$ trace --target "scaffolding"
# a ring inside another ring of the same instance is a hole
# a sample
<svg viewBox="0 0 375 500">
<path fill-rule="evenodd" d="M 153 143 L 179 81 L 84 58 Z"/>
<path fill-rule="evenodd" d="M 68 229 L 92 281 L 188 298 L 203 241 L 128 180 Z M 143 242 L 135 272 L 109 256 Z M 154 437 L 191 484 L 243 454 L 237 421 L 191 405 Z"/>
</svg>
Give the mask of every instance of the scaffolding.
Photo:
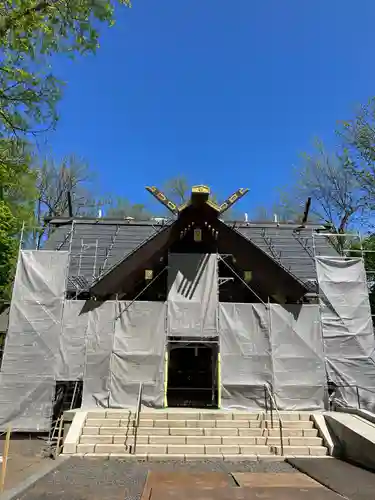
<svg viewBox="0 0 375 500">
<path fill-rule="evenodd" d="M 364 248 L 364 238 L 360 231 L 353 233 L 335 233 L 325 232 L 313 232 L 313 253 L 315 263 L 317 257 L 330 258 L 333 256 L 323 254 L 318 251 L 319 246 L 318 242 L 323 238 L 329 241 L 337 252 L 336 258 L 345 261 L 351 258 L 359 258 L 363 264 L 366 276 L 366 281 L 369 294 L 371 293 L 375 283 L 375 270 L 368 269 L 366 264 L 367 256 L 375 254 L 375 250 L 368 249 Z M 375 327 L 375 310 L 371 309 L 371 315 L 373 324 Z"/>
<path fill-rule="evenodd" d="M 371 411 L 375 410 L 375 373 L 373 368 L 375 360 L 373 355 L 375 346 L 374 327 L 375 312 L 370 299 L 374 289 L 374 270 L 367 268 L 367 260 L 374 250 L 364 248 L 364 240 L 360 232 L 339 234 L 326 232 L 314 234 L 314 251 L 320 238 L 327 238 L 338 252 L 335 257 L 323 255 L 316 256 L 317 270 L 319 285 L 319 300 L 321 328 L 327 378 L 330 396 L 330 405 L 362 407 Z M 335 280 L 329 283 L 329 276 L 334 272 Z"/>
<path fill-rule="evenodd" d="M 81 293 L 88 291 L 92 282 L 101 276 L 109 266 L 110 258 L 120 235 L 120 225 L 116 223 L 106 234 L 111 234 L 110 242 L 103 253 L 102 241 L 88 232 L 87 236 L 76 237 L 76 228 L 74 220 L 61 240 L 56 243 L 55 251 L 64 253 L 65 247 L 68 254 L 63 272 L 66 284 L 62 304 L 60 323 L 61 346 L 73 333 L 80 337 L 84 368 L 81 376 L 69 381 L 62 375 L 52 381 L 54 385 L 65 381 L 70 384 L 87 383 L 86 393 L 83 387 L 83 402 L 86 406 L 95 404 L 94 395 L 98 404 L 121 405 L 120 391 L 115 397 L 104 395 L 109 393 L 105 387 L 121 383 L 119 375 L 122 348 L 121 337 L 125 332 L 130 343 L 136 327 L 141 331 L 157 331 L 158 338 L 147 345 L 154 357 L 150 372 L 158 378 L 155 386 L 150 386 L 151 374 L 146 377 L 144 396 L 148 404 L 158 406 L 167 405 L 168 369 L 170 359 L 168 352 L 170 337 L 175 345 L 195 344 L 199 342 L 219 344 L 218 354 L 214 371 L 219 384 L 217 398 L 219 406 L 225 407 L 230 399 L 238 403 L 238 391 L 243 390 L 244 381 L 248 380 L 248 390 L 262 387 L 265 382 L 273 381 L 279 406 L 287 409 L 291 395 L 287 386 L 275 372 L 275 366 L 283 362 L 283 377 L 288 372 L 292 373 L 293 357 L 284 362 L 286 353 L 278 350 L 284 335 L 290 336 L 284 342 L 300 342 L 301 355 L 320 368 L 325 361 L 316 344 L 309 346 L 311 353 L 303 351 L 310 332 L 304 331 L 302 321 L 293 320 L 293 305 L 281 305 L 262 300 L 250 284 L 245 281 L 228 262 L 227 255 L 215 254 L 216 264 L 221 261 L 231 272 L 257 299 L 258 303 L 251 304 L 219 303 L 219 287 L 229 278 L 217 277 L 215 323 L 210 332 L 187 340 L 182 334 L 179 340 L 169 329 L 168 304 L 153 302 L 143 305 L 139 300 L 144 292 L 170 267 L 166 266 L 139 291 L 131 301 L 111 301 L 104 307 L 99 304 L 85 316 L 79 314 Z M 320 258 L 347 260 L 357 254 L 364 263 L 367 254 L 373 252 L 364 248 L 361 234 L 340 235 L 304 229 L 304 234 L 293 232 L 293 238 L 298 241 L 303 255 L 292 255 L 292 262 L 310 261 L 316 274 L 316 261 Z M 264 227 L 260 234 L 268 249 L 278 261 L 284 259 L 283 267 L 287 267 L 288 244 L 286 235 L 280 236 L 278 245 L 272 231 L 279 230 L 279 225 Z M 345 238 L 347 243 L 343 248 L 342 254 L 324 254 L 325 244 L 331 238 Z M 105 374 L 92 375 L 99 364 L 94 352 L 88 352 L 88 347 L 93 340 L 90 335 L 99 341 Z M 135 389 L 130 384 L 119 387 L 132 403 L 136 398 Z M 139 357 L 130 355 L 134 377 L 139 376 L 141 363 Z M 318 321 L 313 314 L 304 323 L 311 321 L 311 330 L 315 332 L 317 321 L 322 332 L 321 311 Z M 259 337 L 256 342 L 248 337 L 247 320 Z M 306 395 L 306 405 L 315 399 L 317 408 L 321 397 L 321 392 L 317 395 Z M 367 270 L 366 277 L 369 288 L 373 284 L 375 271 Z M 101 376 L 107 385 L 98 390 L 92 384 L 99 384 Z M 227 335 L 226 352 L 220 339 L 222 335 Z M 245 404 L 247 398 L 259 399 L 249 392 L 241 401 Z M 296 393 L 301 402 L 304 396 L 302 386 Z M 23 235 L 22 231 L 19 248 L 20 258 L 23 250 Z M 243 379 L 240 385 L 237 376 L 243 368 Z M 142 316 L 149 316 L 149 324 L 143 323 Z M 66 364 L 70 361 L 71 353 L 67 353 Z M 321 389 L 324 393 L 327 388 L 324 381 Z M 87 371 L 87 366 L 90 362 L 93 371 Z M 56 419 L 51 427 L 57 431 Z M 152 350 L 156 341 L 158 352 Z M 76 397 L 70 390 L 73 403 Z M 322 333 L 321 344 L 325 342 Z M 312 382 L 318 384 L 318 377 Z M 289 268 L 293 274 L 293 264 Z M 320 310 L 322 304 L 316 305 Z M 66 294 L 67 287 L 71 292 Z"/>
<path fill-rule="evenodd" d="M 343 260 L 349 257 L 359 257 L 366 264 L 366 255 L 375 253 L 375 251 L 364 248 L 363 244 L 364 238 L 360 232 L 339 234 L 316 230 L 316 228 L 296 228 L 292 233 L 295 240 L 300 244 L 303 254 L 290 256 L 286 250 L 291 247 L 284 243 L 288 238 L 281 233 L 285 226 L 276 222 L 272 224 L 265 224 L 261 229 L 261 237 L 265 244 L 267 250 L 277 262 L 283 265 L 288 271 L 293 273 L 293 266 L 285 263 L 289 260 L 297 261 L 304 261 L 308 258 L 311 262 L 316 276 L 316 257 L 333 257 L 332 253 L 326 254 L 321 250 L 328 247 L 319 243 L 323 240 L 328 241 Z M 120 231 L 120 225 L 115 223 L 113 233 L 110 237 L 110 242 L 103 257 L 99 260 L 99 239 L 88 236 L 80 238 L 80 249 L 74 253 L 72 246 L 75 233 L 76 221 L 73 220 L 63 239 L 54 247 L 58 252 L 68 243 L 69 258 L 66 272 L 68 287 L 71 291 L 70 299 L 77 300 L 82 292 L 88 292 L 92 283 L 103 275 L 107 268 L 110 256 Z M 365 268 L 368 287 L 370 292 L 375 283 L 375 270 L 369 270 L 365 264 Z M 82 272 L 84 268 L 82 261 L 87 255 L 92 262 L 91 272 Z M 20 235 L 19 246 L 19 252 L 24 249 L 25 224 L 23 223 Z M 246 282 L 239 276 L 234 274 L 265 306 L 266 304 Z M 317 281 L 313 279 L 303 280 L 313 292 L 316 288 Z M 222 262 L 234 272 L 230 265 L 225 261 L 226 255 L 218 256 Z M 151 224 L 156 233 L 160 228 L 160 224 Z M 76 274 L 70 274 L 70 270 L 74 267 L 78 268 Z M 277 238 L 268 232 L 277 230 Z M 234 222 L 233 229 L 237 228 L 242 224 Z M 373 322 L 375 325 L 375 309 L 372 313 Z M 134 300 L 137 300 L 144 290 L 142 290 Z M 35 250 L 40 250 L 37 241 Z M 257 244 L 256 237 L 253 243 Z M 35 227 L 31 229 L 39 229 Z"/>
</svg>

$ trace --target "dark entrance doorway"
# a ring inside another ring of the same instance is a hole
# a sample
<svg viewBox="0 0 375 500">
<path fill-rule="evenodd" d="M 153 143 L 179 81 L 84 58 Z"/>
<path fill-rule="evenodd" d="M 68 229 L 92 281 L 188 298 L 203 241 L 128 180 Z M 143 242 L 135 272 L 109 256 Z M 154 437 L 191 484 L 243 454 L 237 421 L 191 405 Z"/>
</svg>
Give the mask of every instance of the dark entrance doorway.
<svg viewBox="0 0 375 500">
<path fill-rule="evenodd" d="M 169 407 L 218 408 L 218 366 L 217 366 L 219 347 L 218 338 L 175 338 L 171 337 L 168 343 L 169 360 L 168 369 L 168 377 L 167 398 Z"/>
</svg>

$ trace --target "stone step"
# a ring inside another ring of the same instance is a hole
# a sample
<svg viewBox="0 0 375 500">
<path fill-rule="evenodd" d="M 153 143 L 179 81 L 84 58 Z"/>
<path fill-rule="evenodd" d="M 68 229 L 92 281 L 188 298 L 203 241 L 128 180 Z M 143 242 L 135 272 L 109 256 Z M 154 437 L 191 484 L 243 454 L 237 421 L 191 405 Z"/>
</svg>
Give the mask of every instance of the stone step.
<svg viewBox="0 0 375 500">
<path fill-rule="evenodd" d="M 313 428 L 305 429 L 297 429 L 283 428 L 283 436 L 288 437 L 300 437 L 304 436 L 309 437 L 317 437 L 318 435 L 318 430 Z M 280 436 L 280 432 L 279 428 L 276 428 L 272 429 L 267 429 L 267 435 L 270 437 L 278 437 Z"/>
<path fill-rule="evenodd" d="M 113 453 L 130 454 L 130 447 L 128 447 L 123 444 L 106 444 L 102 443 L 98 444 L 94 444 L 88 443 L 90 444 L 78 444 L 76 449 L 76 453 L 93 453 L 97 454 L 108 453 L 106 454 Z"/>
<path fill-rule="evenodd" d="M 226 445 L 170 444 L 144 444 L 137 441 L 137 454 L 146 455 L 150 454 L 155 455 L 196 455 L 217 456 L 221 454 L 226 455 L 235 455 L 268 456 L 281 455 L 281 446 L 252 445 Z M 120 454 L 129 455 L 132 447 L 133 443 L 96 443 L 79 443 L 76 448 L 76 453 L 83 454 L 96 454 L 99 456 L 105 454 Z M 294 446 L 284 445 L 284 455 L 301 456 L 325 456 L 329 453 L 326 448 L 322 446 Z"/>
<path fill-rule="evenodd" d="M 259 437 L 280 438 L 280 433 L 279 429 L 259 429 L 215 428 L 198 429 L 196 428 L 164 428 L 144 427 L 138 429 L 137 436 L 168 436 L 173 435 L 184 436 L 210 436 L 231 437 L 235 436 L 252 437 Z M 126 436 L 130 437 L 134 435 L 135 430 L 133 428 L 117 427 L 83 427 L 82 431 L 82 435 L 87 435 Z M 283 429 L 283 438 L 291 437 L 302 438 L 314 438 L 318 437 L 318 433 L 317 429 Z"/>
<path fill-rule="evenodd" d="M 137 433 L 138 436 L 143 435 L 162 435 L 166 436 L 171 435 L 187 435 L 224 436 L 252 436 L 259 437 L 267 434 L 267 429 L 257 428 L 219 428 L 205 428 L 201 429 L 195 428 L 183 428 L 179 427 L 175 428 L 139 427 Z M 110 435 L 124 435 L 131 436 L 135 434 L 135 429 L 131 427 L 107 427 L 103 426 L 99 427 L 90 427 L 84 426 L 82 430 L 82 435 L 95 435 L 99 434 Z"/>
<path fill-rule="evenodd" d="M 103 434 L 110 435 L 108 434 L 117 435 L 132 435 L 135 433 L 135 429 L 132 427 L 107 427 L 103 426 L 99 427 L 84 426 L 82 430 L 82 434 L 87 434 L 92 435 L 99 434 Z M 139 429 L 138 429 L 138 435 L 139 433 Z"/>
<path fill-rule="evenodd" d="M 263 420 L 265 413 L 263 412 L 236 411 L 232 412 L 228 411 L 220 410 L 212 412 L 198 412 L 190 411 L 190 412 L 181 410 L 175 411 L 170 410 L 168 411 L 141 411 L 140 415 L 140 419 L 155 420 L 224 420 Z M 274 411 L 275 418 L 280 413 L 282 419 L 286 421 L 309 421 L 311 418 L 311 412 L 289 412 L 279 411 L 278 413 Z M 270 418 L 270 412 L 268 412 L 268 418 Z"/>
<path fill-rule="evenodd" d="M 191 455 L 195 454 L 204 455 L 211 455 L 226 454 L 235 455 L 239 454 L 256 455 L 271 455 L 273 453 L 268 446 L 260 445 L 239 446 L 235 445 L 175 445 L 171 444 L 165 445 L 151 445 L 153 444 L 141 445 L 137 445 L 137 453 L 144 454 L 156 454 Z M 102 445 L 96 445 L 95 450 L 98 446 Z"/>
<path fill-rule="evenodd" d="M 179 433 L 186 433 L 186 435 L 237 435 L 258 436 L 267 435 L 271 437 L 280 437 L 280 430 L 278 426 L 274 426 L 274 428 L 268 428 L 256 427 L 258 428 L 218 427 L 199 428 L 193 427 L 139 427 L 137 431 L 138 435 L 170 435 L 172 428 L 172 434 Z M 101 434 L 109 434 L 134 435 L 135 429 L 131 426 L 107 427 L 105 424 L 101 426 L 84 426 L 81 433 L 90 435 Z M 292 429 L 283 427 L 283 436 L 288 437 L 317 437 L 318 431 L 313 427 L 301 429 Z"/>
<path fill-rule="evenodd" d="M 282 422 L 283 428 L 290 429 L 304 429 L 313 428 L 313 426 L 314 422 L 312 420 L 300 421 L 294 421 L 282 420 Z M 264 420 L 264 424 L 267 428 L 272 429 L 272 423 L 270 419 Z M 273 422 L 273 429 L 278 429 L 279 427 L 279 420 L 275 418 Z"/>
<path fill-rule="evenodd" d="M 105 418 L 116 419 L 133 419 L 135 416 L 135 412 L 130 410 L 112 410 L 114 409 L 110 410 L 88 411 L 87 416 L 88 419 L 101 419 Z"/>
<path fill-rule="evenodd" d="M 163 411 L 151 411 L 143 410 L 140 414 L 140 419 L 153 420 L 249 420 L 256 421 L 263 420 L 265 413 L 261 412 L 233 411 L 235 412 L 221 410 L 208 412 L 196 411 L 173 410 Z M 133 420 L 137 414 L 133 411 L 129 410 L 111 410 L 97 410 L 88 411 L 87 416 L 88 419 L 104 419 L 102 418 L 116 419 Z M 307 412 L 286 412 L 280 411 L 279 413 L 283 420 L 288 421 L 307 421 L 311 419 L 311 413 Z M 270 418 L 270 412 L 267 412 L 267 418 Z M 275 419 L 278 413 L 274 412 Z"/>
<path fill-rule="evenodd" d="M 323 442 L 322 438 L 316 437 L 283 437 L 283 442 L 284 446 L 322 446 Z M 280 437 L 269 437 L 265 439 L 265 444 L 271 446 L 280 445 Z"/>
<path fill-rule="evenodd" d="M 311 420 L 311 413 L 309 412 L 290 412 L 286 411 L 286 412 L 282 411 L 276 412 L 274 410 L 273 414 L 277 419 L 278 414 L 279 413 L 283 421 L 307 421 Z M 270 418 L 270 412 L 269 411 L 266 418 Z"/>
<path fill-rule="evenodd" d="M 117 460 L 121 459 L 127 461 L 133 462 L 135 460 L 139 460 L 152 462 L 154 461 L 158 462 L 163 461 L 176 461 L 181 462 L 215 460 L 215 461 L 219 460 L 231 462 L 253 462 L 257 460 L 257 455 L 249 455 L 239 454 L 235 455 L 215 454 L 210 455 L 208 454 L 200 455 L 202 454 L 176 454 L 178 455 L 168 454 L 163 455 L 157 454 L 143 454 L 137 453 L 135 456 L 128 453 L 80 453 L 79 456 L 82 457 L 92 458 L 99 457 L 102 459 Z"/>
<path fill-rule="evenodd" d="M 169 419 L 141 419 L 139 423 L 139 427 L 185 427 L 208 428 L 220 427 L 227 428 L 259 428 L 265 426 L 272 429 L 272 423 L 271 419 L 261 420 L 246 420 L 242 419 L 234 420 L 222 420 L 218 419 L 214 420 L 194 419 L 190 420 L 180 419 L 175 420 Z M 88 427 L 133 427 L 133 420 L 117 418 L 109 418 L 87 418 L 85 425 Z M 291 429 L 313 428 L 313 420 L 282 420 L 283 427 Z M 274 417 L 273 424 L 273 428 L 278 427 L 279 423 L 278 419 Z"/>
<path fill-rule="evenodd" d="M 212 428 L 216 427 L 227 428 L 257 428 L 261 427 L 263 420 L 194 420 L 172 420 L 168 419 L 164 420 L 149 420 L 145 419 L 140 421 L 140 427 L 181 427 L 204 428 Z"/>
<path fill-rule="evenodd" d="M 103 418 L 87 418 L 86 423 L 85 421 L 85 426 L 90 427 L 99 427 L 103 426 L 108 427 L 128 427 L 133 425 L 128 423 L 130 422 L 129 421 L 125 419 Z"/>
<path fill-rule="evenodd" d="M 292 446 L 284 445 L 284 455 L 303 456 L 311 455 L 312 456 L 327 456 L 328 452 L 327 448 L 323 446 Z M 273 447 L 271 445 L 270 449 L 273 450 L 276 455 L 281 455 L 281 446 L 277 446 Z"/>
<path fill-rule="evenodd" d="M 141 411 L 140 420 L 245 420 L 258 421 L 264 419 L 264 414 L 257 412 L 229 412 L 221 410 L 214 412 L 188 412 L 181 410 L 177 411 L 157 412 Z"/>
<path fill-rule="evenodd" d="M 226 437 L 216 436 L 137 436 L 137 444 L 154 444 L 203 445 L 263 445 L 267 444 L 267 437 L 248 437 L 230 436 Z M 84 434 L 80 438 L 79 444 L 122 444 L 130 446 L 134 444 L 134 436 L 129 437 L 117 435 L 113 436 L 109 435 L 88 435 Z M 272 438 L 276 440 L 270 444 L 278 445 L 280 440 Z M 288 440 L 284 440 L 285 444 L 289 444 Z M 311 444 L 322 444 L 320 443 L 308 443 Z"/>
<path fill-rule="evenodd" d="M 141 420 L 139 424 L 140 428 L 145 427 L 166 428 L 170 427 L 191 428 L 213 428 L 217 427 L 224 428 L 254 428 L 254 429 L 262 427 L 264 421 L 228 420 Z M 133 424 L 124 419 L 113 419 L 106 418 L 102 419 L 87 419 L 85 423 L 85 427 L 133 427 Z M 294 427 L 303 424 L 304 422 L 299 421 L 297 422 L 288 422 L 288 425 L 294 425 Z M 278 425 L 276 419 L 274 422 L 274 427 Z M 306 421 L 306 425 L 311 423 Z"/>
</svg>

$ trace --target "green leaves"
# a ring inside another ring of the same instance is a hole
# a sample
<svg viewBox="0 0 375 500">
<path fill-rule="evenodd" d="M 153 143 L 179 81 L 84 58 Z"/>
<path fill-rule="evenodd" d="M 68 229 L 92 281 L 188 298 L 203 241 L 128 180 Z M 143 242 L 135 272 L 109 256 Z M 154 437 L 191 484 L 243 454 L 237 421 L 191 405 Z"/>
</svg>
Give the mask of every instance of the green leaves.
<svg viewBox="0 0 375 500">
<path fill-rule="evenodd" d="M 12 236 L 16 230 L 17 226 L 17 220 L 12 214 L 8 206 L 4 201 L 0 201 L 0 299 L 3 300 L 9 299 L 11 294 L 11 287 L 14 276 L 15 264 L 17 256 L 17 240 Z"/>
<path fill-rule="evenodd" d="M 36 215 L 39 223 L 45 213 L 60 215 L 66 211 L 66 194 L 69 189 L 75 196 L 74 203 L 78 206 L 89 201 L 78 184 L 83 180 L 81 166 L 74 162 L 57 168 L 48 164 L 38 170 L 31 168 L 32 155 L 30 146 L 24 137 L 53 128 L 57 121 L 56 104 L 62 93 L 63 83 L 54 76 L 52 69 L 52 59 L 55 54 L 72 56 L 96 51 L 99 43 L 99 28 L 101 24 L 113 25 L 114 3 L 110 0 L 0 0 L 0 299 L 9 294 L 14 268 L 17 242 L 15 238 L 24 220 L 27 232 L 34 224 Z M 41 239 L 45 226 L 41 224 L 42 230 L 33 231 L 34 238 Z M 130 6 L 129 0 L 119 0 L 120 4 Z M 67 169 L 70 177 L 64 176 Z"/>
<path fill-rule="evenodd" d="M 375 109 L 375 98 L 372 98 L 366 105 L 362 106 L 360 110 L 354 118 L 344 124 L 339 132 L 339 134 L 343 140 L 344 146 L 351 161 L 349 166 L 351 170 L 355 175 L 365 194 L 365 199 L 368 209 L 374 210 L 375 206 Z"/>
<path fill-rule="evenodd" d="M 0 137 L 9 134 L 19 136 L 23 134 L 41 132 L 55 126 L 57 120 L 56 103 L 61 96 L 62 82 L 55 78 L 51 70 L 51 63 L 53 54 L 62 54 L 70 56 L 96 51 L 99 41 L 99 27 L 101 22 L 109 26 L 113 25 L 114 3 L 109 0 L 2 0 L 0 7 Z M 125 0 L 119 2 L 130 7 L 130 2 Z"/>
<path fill-rule="evenodd" d="M 17 222 L 17 231 L 19 231 L 24 221 L 28 227 L 33 224 L 34 218 L 34 209 L 36 197 L 36 188 L 35 184 L 36 176 L 30 167 L 31 163 L 31 157 L 30 146 L 26 143 L 22 141 L 14 139 L 0 139 L 0 200 L 4 201 L 15 218 Z"/>
</svg>

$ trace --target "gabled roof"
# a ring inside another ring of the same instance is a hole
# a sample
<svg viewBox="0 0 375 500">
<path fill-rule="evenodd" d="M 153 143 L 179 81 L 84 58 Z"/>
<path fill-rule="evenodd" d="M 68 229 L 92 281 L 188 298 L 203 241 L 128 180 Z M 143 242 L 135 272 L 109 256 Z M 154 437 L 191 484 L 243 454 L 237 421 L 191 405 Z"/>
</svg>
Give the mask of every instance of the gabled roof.
<svg viewBox="0 0 375 500">
<path fill-rule="evenodd" d="M 173 231 L 175 223 L 163 226 L 140 245 L 122 258 L 120 261 L 106 271 L 100 276 L 94 280 L 90 291 L 96 296 L 104 297 L 110 295 L 119 293 L 125 291 L 129 284 L 134 283 L 129 278 L 131 274 L 136 272 L 143 266 L 155 258 L 156 253 L 161 256 L 167 249 L 173 237 Z"/>
<path fill-rule="evenodd" d="M 130 221 L 118 219 L 89 219 L 81 218 L 75 219 L 72 226 L 72 220 L 65 218 L 52 219 L 50 223 L 54 230 L 50 238 L 45 245 L 45 249 L 66 250 L 71 249 L 71 255 L 69 271 L 68 290 L 73 291 L 78 288 L 82 290 L 89 289 L 92 283 L 112 267 L 143 244 L 154 235 L 171 224 L 172 220 L 144 221 Z M 256 223 L 239 221 L 225 223 L 260 248 L 302 282 L 316 281 L 316 275 L 314 255 L 337 255 L 327 238 L 321 235 L 313 235 L 320 226 L 310 225 L 300 229 L 294 224 L 288 224 Z"/>
<path fill-rule="evenodd" d="M 321 233 L 317 232 L 322 226 L 310 225 L 303 228 L 299 226 L 291 224 L 281 224 L 233 223 L 232 227 L 254 243 L 298 278 L 304 282 L 316 281 L 315 256 L 323 255 L 326 256 L 334 256 L 338 254 L 325 236 Z"/>
<path fill-rule="evenodd" d="M 302 281 L 287 269 L 282 263 L 275 260 L 271 256 L 249 239 L 244 237 L 239 231 L 234 230 L 222 221 L 219 221 L 219 239 L 221 234 L 221 240 L 219 245 L 220 253 L 233 255 L 241 269 L 250 269 L 252 273 L 251 286 L 258 290 L 262 290 L 264 297 L 284 296 L 294 302 L 299 300 L 309 291 L 309 287 Z"/>
<path fill-rule="evenodd" d="M 250 266 L 252 270 L 252 286 L 262 292 L 263 297 L 276 296 L 283 296 L 288 297 L 293 301 L 297 301 L 308 292 L 308 287 L 269 255 L 248 239 L 244 238 L 238 231 L 234 231 L 222 221 L 216 219 L 212 221 L 212 226 L 205 230 L 210 235 L 213 230 L 217 231 L 217 243 L 220 255 L 234 255 L 239 266 L 246 269 Z M 106 298 L 126 292 L 132 286 L 136 273 L 144 272 L 144 268 L 163 259 L 167 251 L 176 241 L 180 240 L 180 235 L 187 226 L 183 221 L 178 220 L 171 224 L 164 227 L 140 246 L 124 258 L 101 277 L 94 281 L 90 292 L 97 297 Z"/>
<path fill-rule="evenodd" d="M 54 219 L 51 223 L 54 230 L 44 247 L 46 249 L 63 250 L 67 251 L 71 248 L 71 253 L 67 291 L 74 291 L 78 288 L 82 290 L 88 290 L 94 281 L 141 245 L 166 225 L 162 223 L 152 223 L 148 221 L 137 223 L 130 221 L 111 219 L 77 219 L 72 226 L 72 221 L 68 219 Z"/>
</svg>

